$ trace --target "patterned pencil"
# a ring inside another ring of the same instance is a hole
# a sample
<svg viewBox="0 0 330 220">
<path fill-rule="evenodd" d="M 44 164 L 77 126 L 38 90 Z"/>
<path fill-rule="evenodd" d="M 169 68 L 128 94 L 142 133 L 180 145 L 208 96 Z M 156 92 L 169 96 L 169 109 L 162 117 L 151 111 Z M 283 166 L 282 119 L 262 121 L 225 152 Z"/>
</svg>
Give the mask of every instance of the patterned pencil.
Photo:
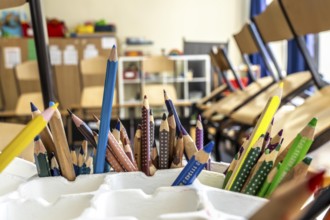
<svg viewBox="0 0 330 220">
<path fill-rule="evenodd" d="M 167 109 L 169 114 L 172 113 L 173 113 L 175 119 L 176 125 L 176 136 L 178 136 L 180 132 L 180 130 L 182 126 L 176 110 L 174 105 L 172 101 L 168 96 L 165 90 L 164 91 L 164 98 Z"/>
<path fill-rule="evenodd" d="M 75 149 L 73 145 L 70 150 L 70 153 L 72 161 L 73 166 L 76 176 L 79 175 L 78 163 L 77 154 Z"/>
<path fill-rule="evenodd" d="M 281 161 L 276 167 L 274 166 L 271 170 L 267 176 L 266 180 L 265 180 L 260 189 L 258 193 L 257 192 L 257 196 L 262 197 L 264 197 L 276 174 L 280 168 L 281 164 L 282 165 Z"/>
<path fill-rule="evenodd" d="M 232 191 L 240 192 L 252 168 L 258 159 L 259 157 L 263 142 L 264 138 L 264 135 L 261 135 L 258 140 L 252 147 L 247 155 L 246 159 L 243 163 L 241 167 L 241 170 L 237 173 L 237 177 L 233 183 L 231 184 L 233 185 L 229 185 L 229 179 L 227 186 L 226 184 L 226 189 L 228 189 Z"/>
<path fill-rule="evenodd" d="M 203 149 L 202 148 L 204 145 L 204 140 L 203 127 L 201 119 L 201 115 L 198 115 L 198 118 L 196 124 L 196 144 L 197 150 Z"/>
<path fill-rule="evenodd" d="M 159 157 L 159 162 L 158 169 L 168 169 L 169 167 L 169 126 L 167 120 L 166 114 L 164 112 L 160 126 L 159 133 L 159 150 L 160 148 Z"/>
<path fill-rule="evenodd" d="M 196 146 L 193 140 L 183 126 L 181 126 L 181 130 L 183 135 L 184 147 L 184 151 L 187 157 L 187 160 L 191 160 L 189 159 L 198 151 Z"/>
<path fill-rule="evenodd" d="M 267 133 L 266 131 L 265 136 L 262 150 L 263 152 L 268 145 L 271 140 L 271 135 L 272 129 L 274 122 L 274 118 L 273 116 L 271 123 L 268 128 Z"/>
<path fill-rule="evenodd" d="M 268 154 L 264 154 L 266 155 L 263 162 L 262 162 L 260 166 L 256 168 L 256 170 L 251 179 L 247 184 L 247 188 L 242 192 L 244 193 L 252 195 L 256 195 L 258 193 L 262 186 L 268 174 L 271 170 L 273 166 L 278 153 L 281 145 L 277 145 L 279 146 L 273 150 L 271 153 L 268 148 Z"/>
<path fill-rule="evenodd" d="M 173 157 L 176 152 L 175 153 L 176 141 L 176 124 L 175 119 L 173 113 L 169 113 L 168 115 L 168 119 L 169 131 L 169 164 L 171 164 L 173 159 Z"/>
<path fill-rule="evenodd" d="M 61 174 L 58 162 L 57 161 L 55 155 L 54 157 L 54 153 L 51 159 L 51 175 L 54 176 L 60 176 Z"/>
<path fill-rule="evenodd" d="M 189 185 L 193 183 L 193 182 L 204 168 L 207 161 L 209 157 L 209 155 L 212 151 L 214 146 L 214 142 L 212 141 L 209 143 L 199 151 L 194 154 L 180 173 L 179 175 L 173 183 L 172 186 L 185 185 Z"/>
<path fill-rule="evenodd" d="M 149 105 L 148 101 L 147 96 L 144 96 L 143 104 L 142 109 L 142 130 L 141 128 L 142 133 L 141 142 L 142 142 L 141 147 L 141 170 L 148 176 L 150 176 L 149 170 L 150 162 L 150 122 Z"/>
<path fill-rule="evenodd" d="M 141 125 L 139 124 L 135 133 L 134 140 L 134 156 L 137 166 L 138 170 L 142 171 L 141 170 L 141 138 L 142 134 L 141 129 Z"/>
<path fill-rule="evenodd" d="M 153 150 L 152 148 L 154 144 L 155 138 L 155 123 L 152 109 L 148 110 L 150 111 L 150 115 L 149 113 L 150 119 L 150 155 L 151 155 Z"/>
<path fill-rule="evenodd" d="M 271 138 L 271 140 L 267 147 L 266 148 L 270 150 L 271 151 L 272 151 L 278 146 L 282 139 L 283 131 L 283 129 L 281 129 L 276 135 L 275 137 Z"/>
<path fill-rule="evenodd" d="M 124 145 L 121 140 L 120 135 L 120 121 L 117 120 L 117 122 L 114 129 L 113 128 L 112 133 L 114 137 L 118 143 L 120 147 L 124 148 Z"/>
<path fill-rule="evenodd" d="M 296 165 L 286 174 L 284 178 L 281 182 L 280 185 L 284 184 L 285 183 L 294 179 L 297 181 L 299 181 L 306 177 L 308 170 L 309 167 L 312 161 L 312 158 L 310 157 L 305 157 L 303 160 Z"/>
<path fill-rule="evenodd" d="M 120 138 L 123 143 L 125 138 L 127 142 L 127 144 L 131 146 L 130 139 L 127 133 L 126 129 L 120 120 L 119 118 L 118 121 L 120 121 Z"/>
<path fill-rule="evenodd" d="M 178 138 L 176 142 L 175 153 L 173 157 L 173 159 L 170 168 L 179 168 L 183 166 L 182 164 L 182 160 L 184 148 L 183 141 L 183 137 L 182 133 L 180 133 Z"/>
<path fill-rule="evenodd" d="M 36 137 L 34 140 L 34 156 L 38 174 L 39 177 L 44 177 L 51 176 L 50 170 L 48 157 L 46 149 L 43 144 L 42 139 L 41 141 L 40 136 L 36 136 Z"/>
<path fill-rule="evenodd" d="M 317 123 L 317 119 L 313 118 L 308 124 L 296 137 L 292 145 L 284 159 L 282 165 L 276 175 L 267 192 L 265 196 L 269 197 L 280 183 L 289 171 L 294 166 L 304 158 L 311 145 L 313 141 L 315 129 Z"/>
</svg>

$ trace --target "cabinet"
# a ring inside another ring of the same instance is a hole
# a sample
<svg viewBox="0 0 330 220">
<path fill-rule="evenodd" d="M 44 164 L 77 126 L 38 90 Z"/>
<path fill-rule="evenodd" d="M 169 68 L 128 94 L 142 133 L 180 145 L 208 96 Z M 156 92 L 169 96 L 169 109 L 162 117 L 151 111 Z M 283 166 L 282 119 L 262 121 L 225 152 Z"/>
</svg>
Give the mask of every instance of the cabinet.
<svg viewBox="0 0 330 220">
<path fill-rule="evenodd" d="M 178 56 L 169 56 L 168 58 L 174 61 L 174 73 L 150 74 L 142 71 L 142 61 L 147 58 L 142 56 L 132 57 L 119 57 L 118 64 L 118 81 L 119 105 L 123 106 L 131 104 L 137 104 L 141 102 L 143 96 L 142 92 L 145 85 L 150 84 L 171 84 L 175 87 L 177 94 L 177 101 L 188 101 L 193 102 L 210 93 L 211 85 L 211 70 L 210 57 L 207 55 L 182 55 Z M 120 115 L 121 119 L 126 117 L 128 112 L 122 109 Z M 187 118 L 189 114 L 189 109 L 185 107 L 184 114 Z M 159 98 L 163 99 L 163 94 L 159 94 Z"/>
</svg>

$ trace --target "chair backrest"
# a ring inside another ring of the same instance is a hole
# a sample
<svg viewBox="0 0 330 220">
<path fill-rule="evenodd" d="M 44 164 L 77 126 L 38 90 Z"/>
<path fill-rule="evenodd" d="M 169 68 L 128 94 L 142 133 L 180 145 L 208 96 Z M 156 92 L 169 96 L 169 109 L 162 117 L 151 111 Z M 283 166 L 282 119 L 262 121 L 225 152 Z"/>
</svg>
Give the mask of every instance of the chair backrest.
<svg viewBox="0 0 330 220">
<path fill-rule="evenodd" d="M 249 54 L 247 55 L 253 54 L 259 52 L 259 49 L 251 33 L 249 26 L 249 25 L 247 22 L 237 34 L 233 35 L 234 38 L 236 42 L 241 53 L 242 54 Z"/>
<path fill-rule="evenodd" d="M 328 0 L 281 0 L 281 2 L 285 11 L 296 34 L 300 36 L 305 35 L 311 33 L 318 33 L 324 31 L 330 30 L 330 1 Z"/>
<path fill-rule="evenodd" d="M 107 57 L 98 56 L 96 57 L 81 60 L 80 63 L 81 85 L 82 83 L 81 88 L 93 86 L 102 86 L 104 85 L 105 75 L 107 63 Z"/>
<path fill-rule="evenodd" d="M 146 95 L 147 95 L 148 99 L 150 105 L 164 105 L 163 90 L 165 90 L 167 94 L 171 99 L 174 103 L 177 99 L 177 93 L 175 88 L 174 85 L 170 84 L 147 84 L 142 88 L 142 92 L 143 96 Z"/>
<path fill-rule="evenodd" d="M 148 57 L 142 61 L 142 69 L 144 72 L 153 73 L 159 73 L 163 72 L 172 73 L 174 72 L 174 61 L 167 58 L 168 57 L 162 56 L 150 56 L 152 57 Z"/>
<path fill-rule="evenodd" d="M 37 61 L 26 61 L 26 62 L 19 64 L 15 67 L 15 76 L 18 88 L 18 92 L 20 95 L 26 93 L 34 92 L 38 92 L 41 91 L 39 76 L 39 73 Z"/>
<path fill-rule="evenodd" d="M 26 0 L 3 0 L 1 1 L 0 2 L 0 9 L 10 8 L 13 7 L 17 7 L 26 3 L 28 1 Z"/>
</svg>

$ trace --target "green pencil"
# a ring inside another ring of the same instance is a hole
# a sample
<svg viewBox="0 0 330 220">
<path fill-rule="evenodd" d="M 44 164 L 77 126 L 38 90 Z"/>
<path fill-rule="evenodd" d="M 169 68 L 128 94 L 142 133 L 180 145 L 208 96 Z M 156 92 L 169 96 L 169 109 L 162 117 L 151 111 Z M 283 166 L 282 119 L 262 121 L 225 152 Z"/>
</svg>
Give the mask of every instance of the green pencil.
<svg viewBox="0 0 330 220">
<path fill-rule="evenodd" d="M 282 163 L 280 161 L 277 166 L 272 169 L 267 176 L 267 177 L 258 193 L 257 192 L 257 196 L 262 197 L 264 197 L 276 174 L 280 168 Z"/>
<path fill-rule="evenodd" d="M 300 155 L 306 155 L 306 154 L 310 147 L 313 141 L 314 134 L 316 125 L 317 123 L 317 119 L 313 118 L 308 124 L 295 138 L 293 143 L 284 159 L 280 168 L 265 195 L 265 197 L 269 197 L 280 183 L 287 173 L 298 163 L 300 158 L 305 158 Z"/>
<path fill-rule="evenodd" d="M 46 149 L 42 142 L 40 138 L 40 136 L 36 136 L 36 137 L 34 140 L 34 156 L 37 169 L 39 178 L 40 177 L 44 177 L 51 176 L 51 175 L 48 158 Z"/>
</svg>

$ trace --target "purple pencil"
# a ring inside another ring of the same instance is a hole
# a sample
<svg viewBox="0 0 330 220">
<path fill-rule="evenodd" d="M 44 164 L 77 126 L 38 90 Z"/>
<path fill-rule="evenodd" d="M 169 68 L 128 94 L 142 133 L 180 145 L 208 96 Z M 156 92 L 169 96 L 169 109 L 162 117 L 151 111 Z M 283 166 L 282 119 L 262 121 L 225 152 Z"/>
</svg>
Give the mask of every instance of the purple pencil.
<svg viewBox="0 0 330 220">
<path fill-rule="evenodd" d="M 198 151 L 202 149 L 204 145 L 203 143 L 204 141 L 203 127 L 201 119 L 201 115 L 198 115 L 198 118 L 196 124 L 196 146 L 198 150 Z"/>
</svg>

